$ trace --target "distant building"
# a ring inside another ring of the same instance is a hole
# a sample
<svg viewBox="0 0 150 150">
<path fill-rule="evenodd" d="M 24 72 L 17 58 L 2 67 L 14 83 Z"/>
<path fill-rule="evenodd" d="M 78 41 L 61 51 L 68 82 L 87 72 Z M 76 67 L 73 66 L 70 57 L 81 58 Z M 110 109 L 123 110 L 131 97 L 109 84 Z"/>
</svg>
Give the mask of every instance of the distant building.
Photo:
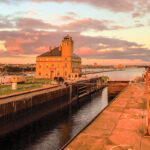
<svg viewBox="0 0 150 150">
<path fill-rule="evenodd" d="M 97 63 L 94 63 L 94 67 L 97 67 Z"/>
<path fill-rule="evenodd" d="M 71 79 L 78 78 L 81 74 L 81 58 L 73 53 L 74 45 L 74 41 L 73 43 L 72 37 L 66 35 L 62 41 L 62 46 L 56 47 L 53 49 L 49 48 L 49 51 L 41 55 L 36 58 L 36 78 L 46 78 L 53 79 L 56 77 L 62 77 L 65 79 Z"/>
<path fill-rule="evenodd" d="M 113 67 L 117 69 L 125 69 L 127 67 L 124 65 L 120 64 L 118 65 L 114 65 Z"/>
</svg>

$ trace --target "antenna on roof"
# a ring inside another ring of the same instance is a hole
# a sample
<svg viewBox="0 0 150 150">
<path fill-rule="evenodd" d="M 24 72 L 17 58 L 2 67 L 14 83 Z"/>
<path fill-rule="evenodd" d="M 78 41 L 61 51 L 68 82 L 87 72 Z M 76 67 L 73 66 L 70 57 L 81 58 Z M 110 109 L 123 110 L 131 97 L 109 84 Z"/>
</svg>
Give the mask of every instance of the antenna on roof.
<svg viewBox="0 0 150 150">
<path fill-rule="evenodd" d="M 49 46 L 49 52 L 51 52 L 51 46 Z"/>
</svg>

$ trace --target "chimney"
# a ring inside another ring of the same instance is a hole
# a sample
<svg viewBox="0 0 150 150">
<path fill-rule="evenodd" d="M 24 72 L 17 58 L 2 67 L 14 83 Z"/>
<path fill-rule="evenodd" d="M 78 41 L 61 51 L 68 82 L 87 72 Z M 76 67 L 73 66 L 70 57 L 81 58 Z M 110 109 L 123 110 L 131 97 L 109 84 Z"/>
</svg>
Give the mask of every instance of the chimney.
<svg viewBox="0 0 150 150">
<path fill-rule="evenodd" d="M 49 45 L 49 52 L 51 52 L 51 47 Z"/>
<path fill-rule="evenodd" d="M 59 47 L 59 51 L 63 50 L 62 49 L 61 44 Z"/>
</svg>

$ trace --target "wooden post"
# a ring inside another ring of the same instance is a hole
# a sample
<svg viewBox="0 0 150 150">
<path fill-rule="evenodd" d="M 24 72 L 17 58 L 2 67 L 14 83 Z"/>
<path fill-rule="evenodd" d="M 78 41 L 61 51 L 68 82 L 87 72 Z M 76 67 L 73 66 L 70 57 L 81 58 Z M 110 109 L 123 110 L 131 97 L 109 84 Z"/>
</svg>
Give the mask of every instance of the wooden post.
<svg viewBox="0 0 150 150">
<path fill-rule="evenodd" d="M 148 72 L 146 72 L 146 92 L 147 106 L 147 119 L 146 117 L 147 121 L 146 119 L 147 123 L 147 134 L 150 135 L 150 112 L 149 99 L 150 98 L 149 95 L 149 79 Z"/>
<path fill-rule="evenodd" d="M 70 105 L 72 102 L 72 85 L 70 85 Z"/>
</svg>

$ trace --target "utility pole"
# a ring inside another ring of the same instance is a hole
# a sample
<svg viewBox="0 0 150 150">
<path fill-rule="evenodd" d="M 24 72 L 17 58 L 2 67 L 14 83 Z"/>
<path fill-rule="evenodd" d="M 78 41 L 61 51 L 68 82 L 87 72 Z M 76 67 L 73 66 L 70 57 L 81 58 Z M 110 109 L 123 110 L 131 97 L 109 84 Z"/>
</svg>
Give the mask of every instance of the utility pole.
<svg viewBox="0 0 150 150">
<path fill-rule="evenodd" d="M 150 102 L 149 89 L 149 80 L 148 71 L 146 71 L 146 93 L 147 107 L 147 116 L 146 120 L 147 124 L 147 134 L 150 135 L 150 108 L 149 104 Z"/>
</svg>

